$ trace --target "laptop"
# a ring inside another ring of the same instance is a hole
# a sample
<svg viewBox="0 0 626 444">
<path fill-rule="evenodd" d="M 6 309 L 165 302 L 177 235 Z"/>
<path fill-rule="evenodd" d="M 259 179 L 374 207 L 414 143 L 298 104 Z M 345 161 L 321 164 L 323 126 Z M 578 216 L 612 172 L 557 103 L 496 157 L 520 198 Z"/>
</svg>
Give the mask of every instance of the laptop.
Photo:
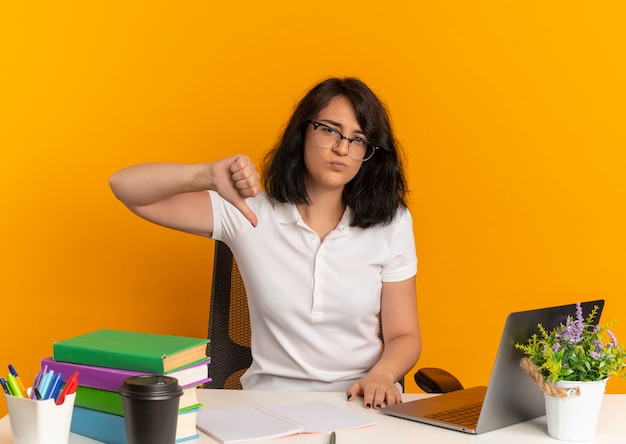
<svg viewBox="0 0 626 444">
<path fill-rule="evenodd" d="M 525 343 L 533 333 L 539 333 L 537 326 L 541 323 L 548 331 L 566 322 L 568 316 L 574 317 L 576 313 L 576 305 L 572 304 L 512 313 L 507 317 L 488 386 L 479 386 L 446 393 L 436 396 L 384 407 L 380 410 L 384 414 L 472 434 L 479 434 L 534 418 L 545 414 L 544 393 L 519 365 L 520 360 L 524 357 L 523 353 L 515 348 L 515 343 Z M 594 306 L 599 306 L 595 321 L 599 322 L 601 313 L 604 306 L 604 299 L 581 303 L 584 317 L 588 316 Z"/>
</svg>

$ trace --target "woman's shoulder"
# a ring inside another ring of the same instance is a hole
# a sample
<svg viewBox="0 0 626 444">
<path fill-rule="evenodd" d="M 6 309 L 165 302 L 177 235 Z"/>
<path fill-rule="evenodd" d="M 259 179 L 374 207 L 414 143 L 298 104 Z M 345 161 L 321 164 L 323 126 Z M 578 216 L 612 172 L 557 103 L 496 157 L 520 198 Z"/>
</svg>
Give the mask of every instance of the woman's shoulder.
<svg viewBox="0 0 626 444">
<path fill-rule="evenodd" d="M 259 218 L 267 218 L 278 221 L 282 223 L 293 223 L 298 219 L 296 206 L 293 204 L 280 202 L 264 192 L 260 192 L 259 194 L 251 198 L 246 199 L 248 206 L 256 213 Z"/>
<path fill-rule="evenodd" d="M 404 206 L 398 206 L 392 219 L 389 225 L 400 225 L 408 223 L 408 224 L 412 224 L 412 216 L 410 211 L 408 207 Z"/>
<path fill-rule="evenodd" d="M 246 198 L 246 202 L 250 209 L 257 214 L 258 217 L 272 215 L 280 219 L 294 219 L 296 211 L 294 204 L 284 203 L 279 202 L 264 192 L 261 192 L 253 197 Z M 229 214 L 231 213 L 243 217 L 239 211 L 232 205 L 227 202 L 224 198 L 214 191 L 210 191 L 212 198 L 218 200 L 223 214 Z"/>
<path fill-rule="evenodd" d="M 272 205 L 272 199 L 265 193 L 261 191 L 256 196 L 252 197 L 246 198 L 246 201 L 250 207 L 260 207 L 268 204 Z M 227 202 L 218 192 L 213 190 L 209 190 L 212 199 L 216 199 L 223 202 Z"/>
<path fill-rule="evenodd" d="M 264 209 L 273 210 L 277 206 L 278 202 L 266 193 L 262 191 L 255 196 L 246 199 L 246 201 L 251 208 Z"/>
<path fill-rule="evenodd" d="M 396 210 L 394 218 L 411 217 L 411 213 L 409 208 L 405 206 L 401 205 L 400 204 Z"/>
<path fill-rule="evenodd" d="M 402 206 L 397 208 L 391 220 L 386 222 L 382 222 L 378 224 L 365 228 L 359 227 L 351 227 L 351 229 L 362 234 L 364 236 L 372 237 L 370 236 L 385 238 L 392 241 L 399 236 L 405 236 L 413 233 L 413 222 L 410 210 L 406 207 Z"/>
</svg>

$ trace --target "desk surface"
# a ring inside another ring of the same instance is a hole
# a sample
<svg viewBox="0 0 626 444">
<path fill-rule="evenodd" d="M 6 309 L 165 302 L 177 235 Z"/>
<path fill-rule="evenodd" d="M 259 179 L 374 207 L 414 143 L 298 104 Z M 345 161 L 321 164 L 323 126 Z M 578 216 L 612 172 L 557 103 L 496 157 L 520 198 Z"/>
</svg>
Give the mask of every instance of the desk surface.
<svg viewBox="0 0 626 444">
<path fill-rule="evenodd" d="M 545 416 L 480 435 L 471 435 L 422 424 L 381 414 L 377 411 L 363 408 L 359 398 L 351 402 L 346 401 L 343 393 L 276 392 L 227 390 L 198 390 L 198 397 L 206 409 L 214 409 L 232 407 L 253 402 L 273 404 L 322 400 L 374 418 L 376 425 L 361 429 L 337 432 L 337 443 L 346 444 L 370 444 L 415 442 L 446 444 L 464 443 L 469 444 L 527 444 L 540 443 L 553 444 L 557 441 L 548 436 Z M 626 441 L 624 437 L 623 413 L 626 409 L 626 394 L 605 395 L 596 436 L 592 442 L 598 444 L 613 444 Z M 302 434 L 276 440 L 253 441 L 259 444 L 267 443 L 294 444 L 328 444 L 328 434 Z M 0 419 L 0 444 L 11 444 L 12 440 L 8 416 Z M 70 438 L 70 444 L 93 444 L 99 442 L 88 438 L 72 434 Z M 189 443 L 217 443 L 211 438 L 200 431 L 201 438 Z M 404 394 L 404 402 L 428 395 Z"/>
</svg>

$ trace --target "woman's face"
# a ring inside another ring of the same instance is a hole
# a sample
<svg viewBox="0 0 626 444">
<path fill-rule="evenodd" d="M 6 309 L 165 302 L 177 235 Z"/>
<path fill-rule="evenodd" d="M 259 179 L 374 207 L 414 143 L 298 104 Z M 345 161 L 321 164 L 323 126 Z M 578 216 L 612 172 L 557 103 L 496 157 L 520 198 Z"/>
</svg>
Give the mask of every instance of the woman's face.
<svg viewBox="0 0 626 444">
<path fill-rule="evenodd" d="M 348 155 L 348 140 L 342 139 L 335 148 L 326 148 L 319 145 L 315 138 L 315 131 L 328 131 L 328 128 L 320 126 L 315 130 L 313 124 L 309 124 L 306 131 L 304 150 L 304 159 L 308 174 L 307 185 L 309 195 L 318 191 L 342 191 L 344 186 L 353 179 L 360 169 L 362 161 L 354 159 Z M 358 122 L 352 104 L 346 97 L 338 96 L 331 100 L 327 106 L 321 110 L 313 120 L 336 130 L 346 137 L 351 138 L 359 137 L 365 139 Z"/>
</svg>

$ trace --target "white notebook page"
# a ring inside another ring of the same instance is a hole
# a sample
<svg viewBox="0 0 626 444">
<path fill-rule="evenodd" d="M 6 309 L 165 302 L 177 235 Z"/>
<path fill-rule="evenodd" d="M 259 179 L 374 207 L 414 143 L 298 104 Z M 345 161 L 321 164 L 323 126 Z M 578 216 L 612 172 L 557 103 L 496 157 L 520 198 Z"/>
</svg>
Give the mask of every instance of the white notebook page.
<svg viewBox="0 0 626 444">
<path fill-rule="evenodd" d="M 346 430 L 374 425 L 374 421 L 367 417 L 340 407 L 321 401 L 312 401 L 314 402 L 285 404 L 281 405 L 270 405 L 265 407 L 304 426 L 303 433 L 328 433 L 335 431 Z"/>
<path fill-rule="evenodd" d="M 302 425 L 280 418 L 268 413 L 262 407 L 252 404 L 234 408 L 213 410 L 202 410 L 198 413 L 196 423 L 197 427 L 225 444 L 239 443 L 252 440 L 276 438 L 300 433 L 303 429 Z"/>
<path fill-rule="evenodd" d="M 301 433 L 325 433 L 369 426 L 375 424 L 373 420 L 343 408 L 321 401 L 275 405 L 264 405 L 252 404 L 234 408 L 211 410 L 201 410 L 197 416 L 197 427 L 225 444 L 232 444 L 255 440 L 276 438 Z"/>
</svg>

